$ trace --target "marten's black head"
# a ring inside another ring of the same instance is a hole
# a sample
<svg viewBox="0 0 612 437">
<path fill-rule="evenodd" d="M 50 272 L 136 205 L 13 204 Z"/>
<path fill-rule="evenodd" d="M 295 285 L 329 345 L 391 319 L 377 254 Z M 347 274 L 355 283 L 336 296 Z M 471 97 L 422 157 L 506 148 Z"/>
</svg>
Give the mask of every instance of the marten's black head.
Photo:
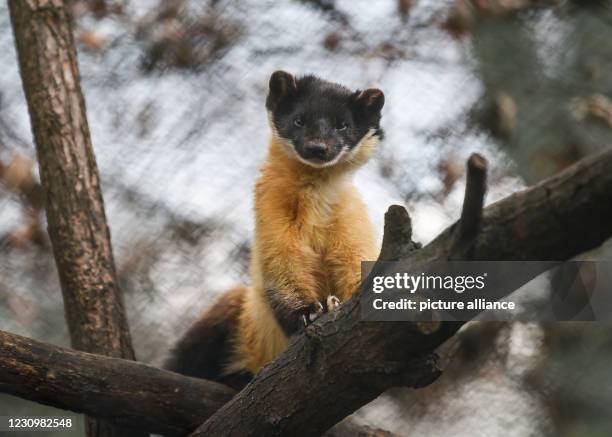
<svg viewBox="0 0 612 437">
<path fill-rule="evenodd" d="M 266 104 L 274 134 L 295 158 L 313 167 L 327 167 L 337 163 L 354 159 L 359 154 L 367 154 L 361 148 L 373 149 L 382 137 L 382 131 L 380 127 L 381 111 L 384 104 L 384 95 L 381 90 L 373 88 L 354 92 L 338 84 L 328 82 L 311 75 L 297 78 L 284 71 L 276 71 L 271 76 Z M 368 157 L 372 152 L 367 152 Z"/>
</svg>

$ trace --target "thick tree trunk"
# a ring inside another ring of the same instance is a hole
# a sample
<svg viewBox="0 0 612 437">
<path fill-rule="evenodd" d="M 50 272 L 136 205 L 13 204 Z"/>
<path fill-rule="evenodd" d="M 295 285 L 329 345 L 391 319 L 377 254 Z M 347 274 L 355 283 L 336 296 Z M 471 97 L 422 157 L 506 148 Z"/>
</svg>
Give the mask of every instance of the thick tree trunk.
<svg viewBox="0 0 612 437">
<path fill-rule="evenodd" d="M 71 19 L 66 1 L 60 0 L 9 0 L 9 6 L 23 84 L 29 110 L 34 138 L 36 145 L 42 185 L 46 196 L 46 209 L 49 233 L 62 287 L 67 321 L 73 346 L 80 350 L 116 357 L 135 359 L 121 295 L 118 289 L 108 226 L 106 220 L 97 167 L 92 147 L 84 100 L 81 90 Z M 88 421 L 88 435 L 118 435 L 121 431 L 112 429 L 101 422 Z"/>
</svg>

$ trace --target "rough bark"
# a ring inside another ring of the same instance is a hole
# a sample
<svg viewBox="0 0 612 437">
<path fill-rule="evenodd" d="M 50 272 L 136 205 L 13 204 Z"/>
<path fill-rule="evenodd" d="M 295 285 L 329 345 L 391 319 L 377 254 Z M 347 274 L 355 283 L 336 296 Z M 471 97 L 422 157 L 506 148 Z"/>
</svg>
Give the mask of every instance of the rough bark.
<svg viewBox="0 0 612 437">
<path fill-rule="evenodd" d="M 49 233 L 62 287 L 67 322 L 73 345 L 76 349 L 116 357 L 134 359 L 123 302 L 117 283 L 109 232 L 106 220 L 98 172 L 93 151 L 80 82 L 72 25 L 68 7 L 64 0 L 9 0 L 9 6 L 23 85 L 29 110 L 40 170 L 40 176 L 46 199 L 46 210 Z M 119 435 L 121 431 L 111 429 L 101 422 L 88 421 L 88 435 Z M 127 430 L 125 435 L 135 435 Z"/>
<path fill-rule="evenodd" d="M 33 401 L 81 413 L 95 413 L 96 417 L 104 418 L 118 425 L 132 427 L 137 426 L 147 431 L 169 435 L 183 435 L 191 431 L 225 403 L 236 393 L 233 389 L 218 383 L 187 377 L 132 361 L 91 354 L 51 345 L 0 331 L 0 392 L 8 393 Z"/>
<path fill-rule="evenodd" d="M 311 436 L 318 435 L 390 387 L 400 385 L 419 387 L 432 382 L 439 374 L 432 351 L 457 331 L 462 323 L 450 322 L 424 324 L 401 322 L 360 322 L 360 299 L 372 288 L 368 277 L 355 296 L 335 312 L 327 314 L 306 329 L 305 334 L 294 340 L 281 356 L 257 374 L 253 381 L 198 429 L 192 436 Z M 600 245 L 612 235 L 612 150 L 585 159 L 556 176 L 528 189 L 514 194 L 479 212 L 485 185 L 480 157 L 472 157 L 468 169 L 468 181 L 462 217 L 478 223 L 455 223 L 422 249 L 409 251 L 403 249 L 410 241 L 411 228 L 401 207 L 391 207 L 386 216 L 385 229 L 399 231 L 397 240 L 385 235 L 382 254 L 395 254 L 397 259 L 407 260 L 417 270 L 433 262 L 451 259 L 466 260 L 564 260 Z"/>
<path fill-rule="evenodd" d="M 152 433 L 162 433 L 166 436 L 184 435 L 192 431 L 235 395 L 236 391 L 219 383 L 184 376 L 135 362 L 86 353 L 39 342 L 0 330 L 0 391 L 33 401 L 85 414 L 92 413 L 120 426 L 142 429 Z M 391 433 L 358 425 L 346 419 L 328 432 L 325 437 L 363 436 L 368 437 L 394 437 Z"/>
</svg>

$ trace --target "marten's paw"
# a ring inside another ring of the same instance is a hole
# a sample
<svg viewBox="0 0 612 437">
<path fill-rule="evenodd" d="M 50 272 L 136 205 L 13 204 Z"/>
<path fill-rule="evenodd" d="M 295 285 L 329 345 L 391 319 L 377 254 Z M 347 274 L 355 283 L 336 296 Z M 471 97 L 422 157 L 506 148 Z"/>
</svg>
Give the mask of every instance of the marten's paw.
<svg viewBox="0 0 612 437">
<path fill-rule="evenodd" d="M 335 310 L 339 307 L 341 303 L 340 299 L 333 295 L 329 295 L 326 302 L 327 307 L 327 311 L 331 312 Z"/>
<path fill-rule="evenodd" d="M 321 316 L 325 311 L 324 307 L 323 306 L 320 302 L 317 302 L 310 306 L 309 312 L 307 315 L 305 314 L 301 317 L 303 317 L 304 325 L 307 326 L 313 322 Z"/>
<path fill-rule="evenodd" d="M 330 312 L 335 310 L 339 307 L 341 303 L 340 299 L 333 295 L 329 295 L 324 304 L 320 302 L 317 302 L 311 305 L 307 313 L 302 315 L 304 326 L 308 326 L 326 312 Z"/>
</svg>

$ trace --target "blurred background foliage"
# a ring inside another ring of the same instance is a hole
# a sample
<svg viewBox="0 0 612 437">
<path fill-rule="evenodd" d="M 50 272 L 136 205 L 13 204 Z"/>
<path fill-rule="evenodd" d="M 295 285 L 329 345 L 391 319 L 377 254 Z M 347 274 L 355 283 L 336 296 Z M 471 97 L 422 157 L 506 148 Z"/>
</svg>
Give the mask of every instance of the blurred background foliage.
<svg viewBox="0 0 612 437">
<path fill-rule="evenodd" d="M 138 359 L 158 365 L 172 342 L 220 291 L 238 282 L 248 282 L 248 263 L 253 226 L 251 188 L 266 151 L 268 131 L 264 102 L 269 74 L 279 67 L 299 74 L 314 73 L 357 89 L 373 85 L 384 89 L 387 103 L 382 113 L 387 138 L 376 157 L 355 177 L 379 230 L 386 207 L 393 202 L 406 205 L 413 218 L 416 239 L 426 243 L 459 216 L 465 158 L 474 151 L 484 154 L 491 163 L 489 203 L 565 168 L 584 156 L 610 146 L 612 134 L 612 2 L 567 0 L 292 0 L 277 2 L 270 0 L 76 0 L 72 2 L 81 73 L 94 145 L 100 169 L 117 264 Z M 608 369 L 612 350 L 612 327 L 608 324 L 487 323 L 469 325 L 448 348 L 455 355 L 442 379 L 420 392 L 396 388 L 356 414 L 358 421 L 406 435 L 517 436 L 539 435 L 604 436 L 612 429 L 612 375 Z M 0 3 L 0 329 L 61 345 L 69 345 L 56 271 L 50 251 L 27 112 L 19 78 L 7 8 Z M 0 414 L 61 414 L 41 406 L 0 394 Z M 581 258 L 608 259 L 612 251 L 610 242 Z"/>
</svg>

